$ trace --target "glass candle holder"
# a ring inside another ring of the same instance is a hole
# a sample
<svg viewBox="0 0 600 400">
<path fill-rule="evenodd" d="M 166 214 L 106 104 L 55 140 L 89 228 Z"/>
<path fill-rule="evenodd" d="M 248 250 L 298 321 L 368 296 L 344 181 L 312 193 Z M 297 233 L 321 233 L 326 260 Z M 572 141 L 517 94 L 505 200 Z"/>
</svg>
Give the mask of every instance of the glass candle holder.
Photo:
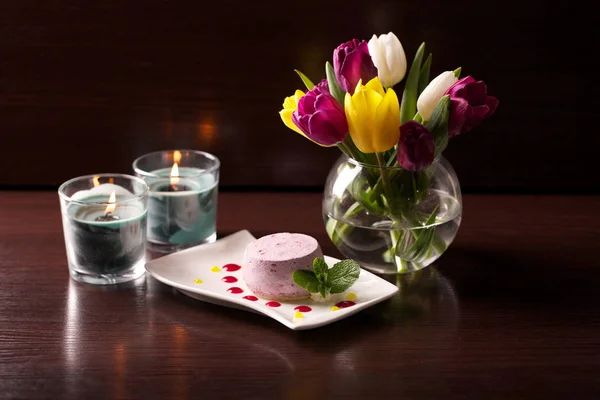
<svg viewBox="0 0 600 400">
<path fill-rule="evenodd" d="M 143 180 L 133 176 L 118 174 L 101 174 L 78 177 L 61 184 L 58 192 L 60 201 L 66 248 L 70 274 L 75 280 L 95 284 L 111 284 L 125 282 L 141 276 L 144 272 L 147 214 L 148 187 Z"/>
<path fill-rule="evenodd" d="M 150 153 L 136 159 L 133 163 L 133 168 L 138 177 L 142 178 L 149 186 L 148 223 L 147 234 L 149 249 L 153 251 L 168 253 L 216 240 L 216 216 L 220 161 L 213 155 L 202 151 L 186 150 L 170 150 Z"/>
</svg>

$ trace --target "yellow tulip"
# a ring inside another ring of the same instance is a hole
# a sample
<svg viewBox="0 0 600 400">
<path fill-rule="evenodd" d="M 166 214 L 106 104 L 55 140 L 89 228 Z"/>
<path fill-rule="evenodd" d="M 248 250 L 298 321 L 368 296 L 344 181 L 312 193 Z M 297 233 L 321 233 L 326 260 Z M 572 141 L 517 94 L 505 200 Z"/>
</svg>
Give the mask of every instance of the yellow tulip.
<svg viewBox="0 0 600 400">
<path fill-rule="evenodd" d="M 293 112 L 297 110 L 299 100 L 306 94 L 300 90 L 296 90 L 293 96 L 286 97 L 283 104 L 283 108 L 280 112 L 281 119 L 287 127 L 302 135 L 306 137 L 306 136 L 295 124 L 292 119 Z"/>
<path fill-rule="evenodd" d="M 385 152 L 397 144 L 400 136 L 400 105 L 396 94 L 391 88 L 385 91 L 378 77 L 371 79 L 365 86 L 359 82 L 353 95 L 346 93 L 344 104 L 350 134 L 357 148 L 364 153 Z"/>
</svg>

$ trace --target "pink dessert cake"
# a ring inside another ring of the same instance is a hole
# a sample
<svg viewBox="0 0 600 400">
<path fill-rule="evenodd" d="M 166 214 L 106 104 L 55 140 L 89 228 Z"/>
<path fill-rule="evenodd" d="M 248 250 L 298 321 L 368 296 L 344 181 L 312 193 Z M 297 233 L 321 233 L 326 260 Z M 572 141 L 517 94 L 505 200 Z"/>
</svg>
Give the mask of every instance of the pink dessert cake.
<svg viewBox="0 0 600 400">
<path fill-rule="evenodd" d="M 300 269 L 312 270 L 313 260 L 317 257 L 324 257 L 317 241 L 309 235 L 293 233 L 278 233 L 262 237 L 246 246 L 243 278 L 249 289 L 262 298 L 272 300 L 295 300 L 309 298 L 311 293 L 294 283 L 292 276 L 293 272 Z"/>
</svg>

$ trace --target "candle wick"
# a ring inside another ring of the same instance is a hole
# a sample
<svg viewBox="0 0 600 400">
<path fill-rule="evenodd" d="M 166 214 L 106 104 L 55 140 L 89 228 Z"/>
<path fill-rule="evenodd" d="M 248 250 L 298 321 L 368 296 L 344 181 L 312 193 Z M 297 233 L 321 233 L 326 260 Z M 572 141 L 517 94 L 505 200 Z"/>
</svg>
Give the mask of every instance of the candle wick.
<svg viewBox="0 0 600 400">
<path fill-rule="evenodd" d="M 119 216 L 114 216 L 111 211 L 107 211 L 104 216 L 100 216 L 96 218 L 96 221 L 102 222 L 115 221 L 120 219 Z"/>
</svg>

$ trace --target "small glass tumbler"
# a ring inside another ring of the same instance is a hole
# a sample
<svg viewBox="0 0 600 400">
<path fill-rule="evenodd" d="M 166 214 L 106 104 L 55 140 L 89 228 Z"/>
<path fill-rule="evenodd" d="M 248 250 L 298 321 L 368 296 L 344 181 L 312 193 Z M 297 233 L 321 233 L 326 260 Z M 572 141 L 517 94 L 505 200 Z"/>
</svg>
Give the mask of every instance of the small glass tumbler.
<svg viewBox="0 0 600 400">
<path fill-rule="evenodd" d="M 58 191 L 61 207 L 64 234 L 70 274 L 72 278 L 78 281 L 94 284 L 115 284 L 135 279 L 144 274 L 146 235 L 148 187 L 143 180 L 133 176 L 121 174 L 99 174 L 74 178 L 62 184 Z"/>
<path fill-rule="evenodd" d="M 216 217 L 220 161 L 213 155 L 202 151 L 186 150 L 168 150 L 146 154 L 133 161 L 133 168 L 138 177 L 142 177 L 149 187 L 148 218 L 147 236 L 149 249 L 156 252 L 169 253 L 201 244 L 213 242 L 216 240 Z"/>
</svg>

